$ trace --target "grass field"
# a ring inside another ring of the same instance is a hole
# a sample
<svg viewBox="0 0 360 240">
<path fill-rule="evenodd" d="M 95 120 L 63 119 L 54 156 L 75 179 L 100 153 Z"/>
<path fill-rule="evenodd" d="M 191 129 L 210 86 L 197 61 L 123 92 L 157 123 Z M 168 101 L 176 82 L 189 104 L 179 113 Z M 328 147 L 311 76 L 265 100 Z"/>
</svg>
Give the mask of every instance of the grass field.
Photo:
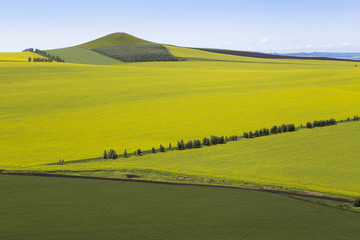
<svg viewBox="0 0 360 240">
<path fill-rule="evenodd" d="M 2 193 L 0 200 L 0 223 L 2 227 L 0 233 L 0 239 L 65 239 L 204 239 L 356 239 L 360 233 L 358 226 L 360 214 L 349 212 L 305 202 L 274 194 L 241 190 L 217 188 L 188 186 L 177 186 L 141 183 L 108 181 L 83 179 L 75 179 L 11 176 L 0 175 L 0 189 Z"/>
<path fill-rule="evenodd" d="M 123 62 L 117 60 L 110 57 L 108 57 L 94 51 L 78 47 L 70 47 L 68 48 L 57 49 L 51 50 L 45 50 L 50 54 L 56 56 L 58 56 L 63 59 L 68 63 L 90 64 L 97 65 L 115 64 L 119 64 Z"/>
</svg>

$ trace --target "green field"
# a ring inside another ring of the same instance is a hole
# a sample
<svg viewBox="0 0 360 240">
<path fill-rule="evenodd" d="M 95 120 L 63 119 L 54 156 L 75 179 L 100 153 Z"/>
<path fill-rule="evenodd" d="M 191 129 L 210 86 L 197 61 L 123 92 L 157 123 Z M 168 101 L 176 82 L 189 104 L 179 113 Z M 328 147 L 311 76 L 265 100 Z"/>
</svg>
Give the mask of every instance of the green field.
<svg viewBox="0 0 360 240">
<path fill-rule="evenodd" d="M 102 54 L 86 49 L 78 47 L 71 47 L 67 48 L 57 49 L 51 50 L 47 50 L 48 53 L 55 56 L 58 56 L 63 59 L 68 63 L 90 64 L 97 65 L 118 64 L 119 64 L 123 62 L 117 60 L 110 57 L 105 56 Z"/>
<path fill-rule="evenodd" d="M 2 195 L 0 199 L 0 220 L 1 228 L 0 235 L 1 239 L 103 239 L 277 239 L 356 239 L 360 233 L 358 226 L 360 219 L 360 214 L 340 210 L 297 200 L 280 195 L 268 193 L 231 189 L 189 186 L 176 186 L 156 184 L 80 179 L 10 176 L 0 175 L 0 188 Z"/>
</svg>

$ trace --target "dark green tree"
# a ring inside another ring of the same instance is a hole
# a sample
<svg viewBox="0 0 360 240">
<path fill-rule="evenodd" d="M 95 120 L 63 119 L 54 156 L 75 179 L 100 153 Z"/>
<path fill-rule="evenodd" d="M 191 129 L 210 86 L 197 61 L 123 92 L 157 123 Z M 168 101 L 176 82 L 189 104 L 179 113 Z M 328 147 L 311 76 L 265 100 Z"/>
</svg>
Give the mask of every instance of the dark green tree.
<svg viewBox="0 0 360 240">
<path fill-rule="evenodd" d="M 200 140 L 194 140 L 194 148 L 200 148 L 201 147 L 201 143 Z"/>
<path fill-rule="evenodd" d="M 111 159 L 117 159 L 117 155 L 118 156 L 115 150 L 111 149 L 110 149 L 108 153 L 108 158 Z"/>
<path fill-rule="evenodd" d="M 137 150 L 137 155 L 140 156 L 144 155 L 143 154 L 143 153 L 140 148 Z"/>
<path fill-rule="evenodd" d="M 193 146 L 193 141 L 191 140 L 187 142 L 185 146 L 187 149 L 192 149 L 194 145 Z"/>
</svg>

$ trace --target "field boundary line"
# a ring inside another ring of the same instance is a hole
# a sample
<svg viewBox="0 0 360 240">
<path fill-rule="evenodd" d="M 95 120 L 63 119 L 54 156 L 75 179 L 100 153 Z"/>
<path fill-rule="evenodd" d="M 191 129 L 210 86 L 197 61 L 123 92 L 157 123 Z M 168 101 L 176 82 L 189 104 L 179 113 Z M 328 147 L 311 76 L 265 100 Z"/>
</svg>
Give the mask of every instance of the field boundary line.
<svg viewBox="0 0 360 240">
<path fill-rule="evenodd" d="M 65 178 L 82 179 L 105 180 L 111 181 L 134 182 L 144 183 L 161 184 L 167 185 L 190 186 L 210 187 L 223 188 L 244 190 L 263 192 L 267 192 L 277 194 L 294 198 L 293 196 L 306 197 L 318 199 L 322 199 L 335 201 L 347 203 L 352 203 L 353 199 L 344 198 L 327 196 L 316 196 L 303 193 L 298 193 L 294 192 L 277 190 L 271 189 L 262 189 L 250 188 L 231 186 L 215 185 L 197 184 L 187 183 L 169 182 L 165 182 L 149 180 L 122 179 L 116 178 L 93 177 L 87 176 L 83 176 L 65 175 L 59 174 L 37 173 L 0 173 L 0 175 L 30 176 L 44 177 Z M 295 199 L 312 202 L 308 200 L 296 198 Z M 329 206 L 325 204 L 321 204 L 321 205 Z M 342 209 L 345 210 L 347 209 Z M 353 212 L 355 211 L 350 211 Z"/>
</svg>

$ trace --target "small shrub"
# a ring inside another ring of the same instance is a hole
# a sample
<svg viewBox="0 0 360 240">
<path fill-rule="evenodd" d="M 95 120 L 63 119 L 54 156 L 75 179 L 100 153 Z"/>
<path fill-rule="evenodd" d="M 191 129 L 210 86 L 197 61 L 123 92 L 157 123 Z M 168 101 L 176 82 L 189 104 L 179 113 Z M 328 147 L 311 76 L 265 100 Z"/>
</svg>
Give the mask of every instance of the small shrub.
<svg viewBox="0 0 360 240">
<path fill-rule="evenodd" d="M 354 207 L 360 207 L 360 198 L 357 198 L 354 202 L 354 204 L 353 202 Z"/>
</svg>

